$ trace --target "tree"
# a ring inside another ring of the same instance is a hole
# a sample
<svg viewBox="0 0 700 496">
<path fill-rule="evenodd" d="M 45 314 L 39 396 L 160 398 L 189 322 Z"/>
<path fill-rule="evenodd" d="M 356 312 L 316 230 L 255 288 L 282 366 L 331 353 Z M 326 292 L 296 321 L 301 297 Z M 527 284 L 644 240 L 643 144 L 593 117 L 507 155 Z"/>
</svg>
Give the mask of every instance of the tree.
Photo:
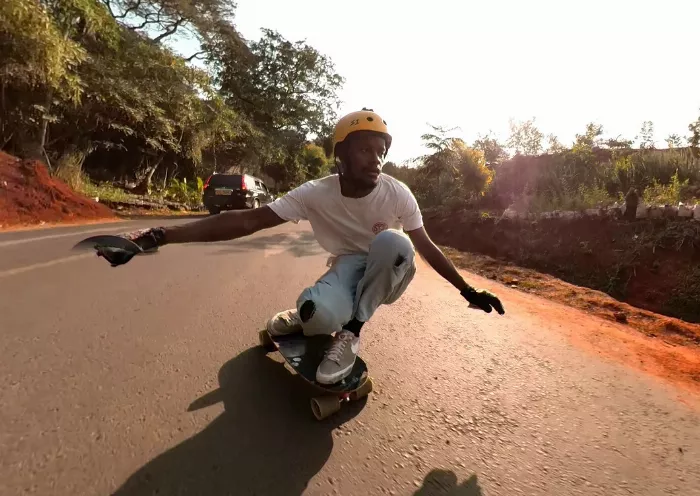
<svg viewBox="0 0 700 496">
<path fill-rule="evenodd" d="M 639 138 L 640 140 L 640 145 L 639 145 L 641 149 L 655 149 L 654 127 L 652 121 L 644 121 L 641 129 Z"/>
<path fill-rule="evenodd" d="M 493 171 L 487 167 L 483 152 L 467 146 L 461 138 L 448 137 L 448 133 L 454 130 L 430 125 L 434 132 L 423 134 L 424 146 L 435 151 L 433 153 L 422 157 L 422 164 L 416 174 L 416 181 L 415 188 L 418 196 L 429 205 L 442 203 L 450 198 L 461 201 L 484 194 L 493 180 Z"/>
<path fill-rule="evenodd" d="M 677 148 L 679 148 L 683 146 L 683 144 L 681 136 L 677 134 L 672 134 L 667 137 L 665 141 L 666 141 L 668 148 L 672 149 Z"/>
<path fill-rule="evenodd" d="M 507 142 L 507 146 L 515 151 L 516 154 L 531 155 L 537 155 L 543 150 L 542 143 L 544 135 L 535 125 L 533 119 L 522 122 L 515 122 L 511 119 L 509 124 L 510 128 L 510 136 Z"/>
<path fill-rule="evenodd" d="M 421 137 L 425 147 L 436 152 L 442 151 L 448 148 L 456 138 L 450 135 L 452 132 L 458 130 L 458 127 L 448 128 L 441 126 L 432 125 L 428 123 L 427 125 L 432 129 L 432 132 L 422 134 Z"/>
<path fill-rule="evenodd" d="M 335 72 L 335 67 L 331 60 L 303 41 L 291 42 L 274 30 L 264 29 L 262 38 L 250 44 L 251 57 L 247 60 L 219 60 L 216 65 L 217 77 L 222 93 L 235 108 L 239 108 L 260 128 L 271 133 L 291 130 L 306 139 L 311 135 L 328 135 L 336 118 L 336 113 L 339 103 L 337 94 L 345 80 Z"/>
<path fill-rule="evenodd" d="M 40 1 L 4 0 L 0 5 L 0 77 L 2 121 L 1 134 L 3 147 L 12 139 L 18 148 L 30 156 L 48 158 L 45 149 L 49 123 L 60 119 L 52 109 L 55 103 L 77 105 L 84 89 L 76 70 L 86 60 L 87 54 L 81 43 L 86 39 L 99 38 L 108 41 L 114 37 L 116 29 L 102 7 L 90 0 L 44 0 Z"/>
<path fill-rule="evenodd" d="M 634 140 L 624 138 L 620 135 L 616 136 L 618 137 L 606 139 L 604 143 L 607 147 L 614 150 L 622 150 L 631 149 L 634 142 Z"/>
<path fill-rule="evenodd" d="M 165 167 L 165 177 L 176 173 L 191 176 L 200 173 L 206 159 L 217 166 L 217 158 L 223 158 L 226 166 L 248 156 L 263 140 L 260 131 L 226 103 L 215 90 L 206 72 L 189 66 L 186 60 L 136 30 L 119 24 L 103 4 L 96 0 L 41 0 L 42 7 L 32 1 L 12 0 L 19 3 L 0 4 L 0 42 L 4 48 L 0 56 L 0 74 L 4 97 L 1 133 L 3 149 L 8 144 L 26 155 L 37 155 L 30 150 L 47 148 L 43 157 L 48 161 L 62 163 L 64 156 L 75 155 L 81 168 L 84 161 L 88 171 L 95 161 L 98 170 L 111 176 L 137 178 L 141 192 L 148 192 L 152 175 Z M 231 39 L 235 38 L 235 30 L 230 28 Z"/>
<path fill-rule="evenodd" d="M 603 127 L 602 125 L 594 123 L 587 123 L 585 132 L 582 134 L 576 134 L 574 144 L 574 148 L 583 148 L 590 149 L 600 146 L 602 141 Z"/>
<path fill-rule="evenodd" d="M 481 151 L 484 155 L 487 167 L 493 168 L 508 159 L 508 154 L 501 143 L 493 136 L 490 130 L 486 135 L 482 136 L 481 135 L 473 142 L 473 148 Z"/>
<path fill-rule="evenodd" d="M 566 148 L 559 140 L 556 135 L 550 133 L 547 137 L 547 144 L 548 142 L 547 152 L 551 154 L 555 154 L 565 152 Z"/>
<path fill-rule="evenodd" d="M 303 171 L 294 168 L 299 165 L 295 158 L 309 139 L 331 136 L 339 103 L 337 93 L 345 80 L 336 71 L 331 60 L 303 41 L 291 42 L 274 30 L 264 29 L 262 38 L 250 44 L 249 54 L 244 56 L 230 49 L 230 44 L 217 39 L 211 57 L 220 91 L 228 104 L 237 109 L 267 137 L 257 151 L 264 159 L 266 170 L 278 163 L 282 176 L 275 174 L 282 183 L 289 184 L 303 176 Z"/>
<path fill-rule="evenodd" d="M 166 39 L 179 33 L 194 37 L 202 44 L 208 42 L 211 36 L 219 30 L 222 25 L 230 24 L 234 18 L 235 3 L 225 0 L 157 0 L 100 0 L 112 16 L 116 20 L 127 29 L 151 38 L 156 43 L 160 43 Z M 189 56 L 187 60 L 201 57 L 207 53 L 205 49 Z"/>
<path fill-rule="evenodd" d="M 330 60 L 304 42 L 291 43 L 268 29 L 262 39 L 247 46 L 231 23 L 235 5 L 227 0 L 8 0 L 0 3 L 0 147 L 26 155 L 38 149 L 47 162 L 72 163 L 64 157 L 78 156 L 79 168 L 106 179 L 135 179 L 141 191 L 147 192 L 153 174 L 188 177 L 233 167 L 253 171 L 272 170 L 283 185 L 328 173 L 329 162 L 323 148 L 329 140 L 338 102 L 337 91 L 342 83 Z M 178 35 L 195 36 L 202 47 L 198 53 L 183 59 L 163 44 Z M 214 78 L 187 63 L 200 56 L 212 64 Z"/>
<path fill-rule="evenodd" d="M 298 161 L 302 168 L 305 176 L 305 180 L 317 179 L 329 175 L 333 162 L 332 160 L 327 157 L 322 147 L 312 143 L 307 143 L 298 155 Z"/>
<path fill-rule="evenodd" d="M 148 192 L 151 177 L 164 160 L 182 165 L 190 164 L 192 173 L 202 162 L 204 149 L 219 150 L 220 143 L 233 141 L 237 136 L 251 132 L 248 124 L 223 103 L 222 99 L 212 90 L 207 73 L 187 65 L 185 61 L 135 32 L 123 30 L 117 45 L 111 48 L 98 43 L 86 44 L 92 57 L 80 68 L 80 75 L 88 90 L 81 106 L 66 110 L 65 120 L 55 126 L 54 135 L 83 150 L 111 149 L 110 162 L 124 161 L 130 163 L 128 170 L 141 182 L 139 190 Z M 81 129 L 82 133 L 75 133 L 74 129 Z"/>
<path fill-rule="evenodd" d="M 459 171 L 461 186 L 461 190 L 469 196 L 483 196 L 488 189 L 493 179 L 493 171 L 488 168 L 485 159 L 484 152 L 468 147 L 462 140 L 457 140 L 453 145 L 454 159 L 456 159 L 456 167 Z"/>
</svg>

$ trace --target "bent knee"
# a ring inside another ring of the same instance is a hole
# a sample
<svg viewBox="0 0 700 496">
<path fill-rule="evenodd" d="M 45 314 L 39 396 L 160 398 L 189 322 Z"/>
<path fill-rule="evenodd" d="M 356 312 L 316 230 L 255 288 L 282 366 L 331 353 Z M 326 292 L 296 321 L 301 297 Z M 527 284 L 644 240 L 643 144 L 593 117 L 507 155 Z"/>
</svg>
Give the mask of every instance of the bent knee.
<svg viewBox="0 0 700 496">
<path fill-rule="evenodd" d="M 371 243 L 369 256 L 379 260 L 383 263 L 399 266 L 406 261 L 413 262 L 415 254 L 413 245 L 409 237 L 401 231 L 393 229 L 388 229 L 378 234 Z"/>
</svg>

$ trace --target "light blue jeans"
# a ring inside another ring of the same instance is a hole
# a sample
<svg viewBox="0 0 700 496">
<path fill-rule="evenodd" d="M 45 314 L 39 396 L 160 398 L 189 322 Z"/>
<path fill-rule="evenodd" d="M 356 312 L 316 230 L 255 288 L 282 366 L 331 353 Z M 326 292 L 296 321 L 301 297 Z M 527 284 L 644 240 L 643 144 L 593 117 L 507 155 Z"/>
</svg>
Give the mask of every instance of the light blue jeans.
<svg viewBox="0 0 700 496">
<path fill-rule="evenodd" d="M 302 325 L 305 335 L 328 334 L 339 331 L 344 325 L 354 318 L 367 323 L 380 305 L 394 303 L 404 292 L 415 275 L 415 251 L 412 243 L 406 234 L 401 231 L 390 229 L 378 234 L 371 243 L 368 254 L 341 255 L 335 259 L 330 268 L 315 284 L 302 292 L 297 301 L 297 309 L 302 317 Z M 314 303 L 312 312 L 302 310 L 302 305 L 310 300 Z"/>
</svg>

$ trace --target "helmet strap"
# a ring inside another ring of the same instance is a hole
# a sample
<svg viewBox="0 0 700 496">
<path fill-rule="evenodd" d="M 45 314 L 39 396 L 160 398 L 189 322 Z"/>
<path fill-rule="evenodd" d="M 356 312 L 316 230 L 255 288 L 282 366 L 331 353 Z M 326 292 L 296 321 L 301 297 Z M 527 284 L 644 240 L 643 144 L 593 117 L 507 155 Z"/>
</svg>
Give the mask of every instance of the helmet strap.
<svg viewBox="0 0 700 496">
<path fill-rule="evenodd" d="M 336 156 L 335 164 L 339 175 L 342 176 L 344 173 L 345 164 L 337 157 Z"/>
</svg>

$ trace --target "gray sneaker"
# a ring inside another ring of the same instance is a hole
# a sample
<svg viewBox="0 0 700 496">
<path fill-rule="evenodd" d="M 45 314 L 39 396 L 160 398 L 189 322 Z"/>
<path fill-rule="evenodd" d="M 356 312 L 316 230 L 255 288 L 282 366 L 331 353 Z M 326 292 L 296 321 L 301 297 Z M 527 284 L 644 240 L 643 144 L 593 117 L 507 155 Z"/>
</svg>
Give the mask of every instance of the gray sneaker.
<svg viewBox="0 0 700 496">
<path fill-rule="evenodd" d="M 346 330 L 342 330 L 335 335 L 333 343 L 327 352 L 324 359 L 319 366 L 316 373 L 316 381 L 322 384 L 334 384 L 340 381 L 346 377 L 351 373 L 359 348 L 359 342 L 360 338 L 351 332 Z"/>
<path fill-rule="evenodd" d="M 279 336 L 291 334 L 302 331 L 302 323 L 300 318 L 296 309 L 292 309 L 284 311 L 278 313 L 269 320 L 267 324 L 267 329 L 272 336 Z"/>
</svg>

